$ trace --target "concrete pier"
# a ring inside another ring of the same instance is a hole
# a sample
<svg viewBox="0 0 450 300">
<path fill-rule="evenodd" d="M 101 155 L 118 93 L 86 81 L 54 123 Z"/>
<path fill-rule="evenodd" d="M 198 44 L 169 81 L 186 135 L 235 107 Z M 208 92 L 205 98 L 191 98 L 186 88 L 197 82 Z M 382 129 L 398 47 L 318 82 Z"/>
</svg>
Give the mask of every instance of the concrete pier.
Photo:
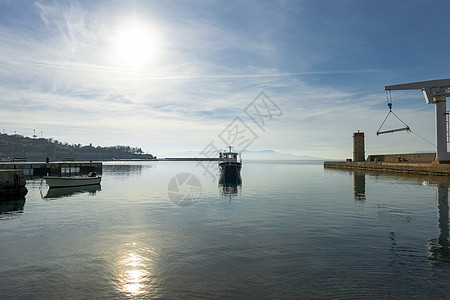
<svg viewBox="0 0 450 300">
<path fill-rule="evenodd" d="M 445 176 L 450 176 L 450 164 L 436 164 L 429 162 L 425 162 L 421 163 L 417 162 L 376 162 L 372 161 L 356 162 L 349 161 L 345 162 L 341 161 L 324 161 L 324 168 L 355 169 L 384 171 L 418 174 L 438 175 Z"/>
<path fill-rule="evenodd" d="M 26 180 L 22 170 L 0 170 L 0 201 L 4 198 L 8 198 L 10 196 L 22 196 L 26 194 L 27 190 L 25 186 L 26 184 Z"/>
<path fill-rule="evenodd" d="M 86 174 L 90 172 L 102 173 L 102 162 L 58 162 L 46 163 L 12 162 L 0 162 L 0 169 L 7 170 L 22 170 L 24 175 L 28 177 L 39 176 L 45 176 L 46 174 L 58 176 L 62 175 L 81 174 Z"/>
</svg>

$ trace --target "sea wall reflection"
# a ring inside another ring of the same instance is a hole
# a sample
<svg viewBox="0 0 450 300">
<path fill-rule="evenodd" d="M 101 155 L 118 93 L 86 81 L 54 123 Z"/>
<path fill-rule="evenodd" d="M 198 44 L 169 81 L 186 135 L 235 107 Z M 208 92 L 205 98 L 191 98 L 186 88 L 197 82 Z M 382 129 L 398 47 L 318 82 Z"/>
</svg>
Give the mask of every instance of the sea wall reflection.
<svg viewBox="0 0 450 300">
<path fill-rule="evenodd" d="M 143 168 L 151 168 L 154 166 L 150 164 L 145 165 L 139 164 L 121 164 L 119 163 L 109 164 L 106 161 L 103 165 L 103 173 L 112 173 L 116 175 L 140 175 L 142 172 Z"/>
<path fill-rule="evenodd" d="M 366 176 L 378 179 L 387 180 L 391 182 L 407 182 L 425 186 L 433 185 L 436 186 L 435 199 L 436 197 L 437 225 L 438 231 L 437 238 L 430 238 L 426 245 L 426 250 L 428 254 L 428 259 L 433 261 L 450 262 L 449 224 L 449 214 L 448 191 L 450 184 L 450 176 L 439 176 L 415 174 L 387 172 L 381 172 L 369 170 L 351 170 L 350 173 L 353 173 L 353 181 L 354 201 L 366 200 L 370 201 L 370 196 L 366 192 Z M 379 217 L 387 221 L 392 221 L 392 217 L 405 222 L 410 222 L 412 218 L 410 214 L 404 212 L 404 209 L 395 208 L 378 205 L 378 213 Z M 342 170 L 335 170 L 338 172 L 342 172 Z M 390 234 L 395 236 L 395 233 Z"/>
<path fill-rule="evenodd" d="M 11 197 L 5 198 L 0 199 L 0 218 L 3 218 L 7 216 L 17 215 L 18 213 L 22 213 L 24 209 L 25 203 L 25 197 L 23 196 L 19 196 L 15 197 Z"/>
</svg>

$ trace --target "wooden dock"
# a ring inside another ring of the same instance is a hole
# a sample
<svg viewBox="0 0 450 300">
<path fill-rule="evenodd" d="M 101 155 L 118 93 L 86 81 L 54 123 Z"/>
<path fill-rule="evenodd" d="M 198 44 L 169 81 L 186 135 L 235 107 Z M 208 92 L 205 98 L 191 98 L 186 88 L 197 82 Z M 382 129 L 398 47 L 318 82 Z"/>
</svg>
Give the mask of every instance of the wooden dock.
<svg viewBox="0 0 450 300">
<path fill-rule="evenodd" d="M 58 176 L 63 175 L 82 174 L 86 174 L 90 172 L 102 173 L 102 162 L 74 162 L 53 162 L 49 163 L 41 162 L 0 162 L 0 170 L 7 170 L 18 169 L 22 170 L 24 175 L 28 177 L 50 175 Z"/>
<path fill-rule="evenodd" d="M 374 162 L 370 161 L 358 162 L 330 161 L 324 161 L 324 168 L 352 169 L 372 170 L 383 171 L 398 172 L 416 174 L 441 175 L 439 176 L 450 176 L 450 164 L 437 164 L 430 162 L 417 163 L 411 162 Z"/>
</svg>

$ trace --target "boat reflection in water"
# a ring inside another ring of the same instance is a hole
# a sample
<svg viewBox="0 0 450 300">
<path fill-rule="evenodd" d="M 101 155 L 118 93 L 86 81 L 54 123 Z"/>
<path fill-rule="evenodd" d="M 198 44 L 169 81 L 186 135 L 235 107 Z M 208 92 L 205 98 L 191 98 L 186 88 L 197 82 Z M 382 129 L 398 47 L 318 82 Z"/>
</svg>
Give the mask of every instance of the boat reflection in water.
<svg viewBox="0 0 450 300">
<path fill-rule="evenodd" d="M 69 197 L 75 195 L 84 193 L 88 193 L 90 196 L 94 196 L 97 192 L 97 191 L 101 191 L 101 187 L 100 183 L 95 185 L 80 186 L 74 187 L 67 187 L 49 188 L 45 197 L 44 198 L 50 199 L 54 198 L 58 198 Z"/>
<path fill-rule="evenodd" d="M 242 185 L 242 180 L 240 174 L 234 175 L 229 175 L 221 174 L 219 178 L 219 189 L 222 196 L 228 197 L 237 196 L 241 193 Z"/>
</svg>

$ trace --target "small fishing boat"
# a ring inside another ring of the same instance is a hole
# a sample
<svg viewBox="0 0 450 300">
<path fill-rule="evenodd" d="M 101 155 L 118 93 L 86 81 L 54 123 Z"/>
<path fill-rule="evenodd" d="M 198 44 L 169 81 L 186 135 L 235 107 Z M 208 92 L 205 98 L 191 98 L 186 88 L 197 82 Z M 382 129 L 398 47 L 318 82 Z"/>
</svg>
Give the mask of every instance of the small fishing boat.
<svg viewBox="0 0 450 300">
<path fill-rule="evenodd" d="M 73 187 L 77 186 L 96 185 L 100 184 L 101 178 L 101 176 L 97 176 L 95 173 L 91 173 L 87 176 L 69 176 L 65 177 L 53 176 L 45 176 L 43 177 L 50 188 L 59 187 Z"/>
<path fill-rule="evenodd" d="M 232 148 L 230 145 L 228 148 L 229 152 L 220 152 L 219 155 L 219 168 L 222 175 L 227 176 L 236 176 L 240 175 L 240 173 L 242 166 L 242 158 L 240 157 L 240 153 L 234 152 L 232 152 Z"/>
</svg>

